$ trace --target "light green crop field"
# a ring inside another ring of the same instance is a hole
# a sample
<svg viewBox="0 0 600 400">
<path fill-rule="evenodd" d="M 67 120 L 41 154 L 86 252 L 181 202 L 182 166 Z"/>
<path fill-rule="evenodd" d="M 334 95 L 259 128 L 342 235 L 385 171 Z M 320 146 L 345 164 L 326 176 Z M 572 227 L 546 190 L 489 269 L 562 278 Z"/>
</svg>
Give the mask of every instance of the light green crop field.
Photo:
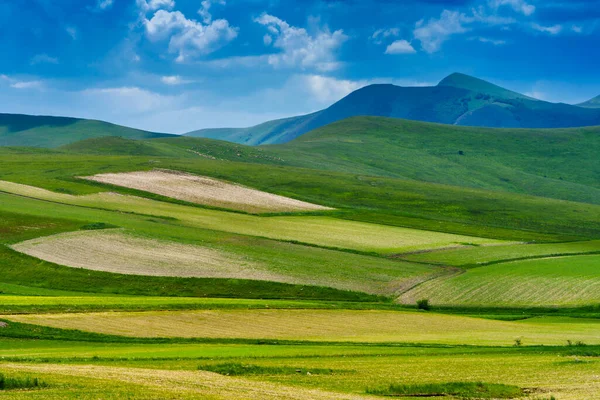
<svg viewBox="0 0 600 400">
<path fill-rule="evenodd" d="M 600 300 L 600 255 L 585 255 L 554 258 L 525 260 L 497 264 L 471 269 L 462 274 L 422 284 L 401 296 L 401 300 L 410 303 L 413 299 L 428 298 L 434 304 L 481 306 L 488 306 L 492 305 L 509 307 L 522 306 L 573 306 L 587 304 L 598 304 Z"/>
<path fill-rule="evenodd" d="M 530 399 L 592 399 L 600 388 L 597 376 L 600 371 L 600 362 L 594 357 L 579 356 L 576 348 L 497 348 L 364 346 L 264 345 L 260 346 L 209 344 L 136 345 L 122 344 L 99 345 L 90 343 L 51 341 L 0 340 L 0 354 L 8 358 L 0 364 L 1 372 L 13 376 L 37 376 L 50 385 L 42 390 L 0 393 L 9 398 L 65 399 L 76 398 L 187 398 L 267 398 L 290 399 L 347 398 L 358 399 L 369 398 L 365 393 L 368 388 L 386 387 L 391 381 L 398 384 L 439 383 L 458 381 L 470 382 L 507 383 L 526 389 Z M 241 365 L 264 369 L 257 373 L 232 377 L 197 370 L 217 365 Z M 282 386 L 294 390 L 281 391 Z M 305 392 L 316 388 L 320 392 Z M 17 358 L 28 362 L 16 363 Z"/>
<path fill-rule="evenodd" d="M 447 315 L 389 311 L 317 310 L 211 310 L 205 311 L 141 312 L 133 313 L 122 312 L 100 313 L 8 315 L 0 317 L 11 321 L 67 329 L 73 329 L 106 334 L 139 337 L 160 337 L 268 339 L 354 342 L 380 342 L 431 343 L 511 346 L 516 337 L 531 345 L 551 345 L 564 344 L 567 340 L 580 341 L 592 344 L 600 344 L 600 320 L 573 319 L 564 317 L 543 317 L 514 322 L 490 320 Z"/>
<path fill-rule="evenodd" d="M 453 246 L 459 246 L 463 243 L 488 244 L 502 243 L 502 241 L 405 228 L 350 221 L 345 221 L 327 217 L 312 216 L 298 217 L 261 217 L 228 212 L 209 210 L 162 202 L 131 196 L 103 193 L 86 196 L 74 196 L 51 192 L 43 189 L 2 181 L 0 185 L 0 190 L 10 193 L 64 204 L 116 211 L 152 215 L 177 219 L 186 225 L 247 235 L 270 238 L 279 240 L 296 241 L 322 246 L 385 253 L 394 253 Z"/>
<path fill-rule="evenodd" d="M 404 256 L 403 259 L 420 262 L 457 266 L 470 267 L 505 260 L 511 260 L 587 253 L 596 253 L 600 252 L 600 241 L 585 241 L 583 242 L 553 243 L 549 244 L 530 244 L 488 247 L 477 247 L 454 249 L 416 254 Z"/>
</svg>

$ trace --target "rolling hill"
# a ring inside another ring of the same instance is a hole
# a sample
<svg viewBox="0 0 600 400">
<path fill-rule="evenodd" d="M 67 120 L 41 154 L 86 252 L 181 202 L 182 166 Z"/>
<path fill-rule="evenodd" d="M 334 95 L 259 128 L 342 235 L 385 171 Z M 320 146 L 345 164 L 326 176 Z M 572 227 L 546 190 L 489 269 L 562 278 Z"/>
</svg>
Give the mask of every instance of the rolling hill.
<svg viewBox="0 0 600 400">
<path fill-rule="evenodd" d="M 326 109 L 311 114 L 267 122 L 250 128 L 230 128 L 201 130 L 187 133 L 187 136 L 211 138 L 252 145 L 286 143 L 303 134 L 336 121 L 355 116 L 377 116 L 399 118 L 454 125 L 513 128 L 558 128 L 600 125 L 600 110 L 537 100 L 467 75 L 455 73 L 442 80 L 437 86 L 427 87 L 402 87 L 389 84 L 375 84 L 357 90 Z"/>
<path fill-rule="evenodd" d="M 324 126 L 287 143 L 276 145 L 252 146 L 201 138 L 183 137 L 154 139 L 142 141 L 153 146 L 155 152 L 139 154 L 168 156 L 171 148 L 176 148 L 190 157 L 298 167 L 363 175 L 407 179 L 465 187 L 517 193 L 596 204 L 600 203 L 600 164 L 597 160 L 597 150 L 600 146 L 600 127 L 549 129 L 530 129 L 463 127 L 383 117 L 353 117 Z M 77 145 L 79 153 L 94 153 L 100 148 L 105 148 L 105 154 L 120 154 L 119 148 L 99 145 L 87 146 Z"/>
<path fill-rule="evenodd" d="M 144 131 L 117 125 L 101 121 L 75 118 L 44 116 L 37 116 L 17 114 L 0 114 L 0 146 L 16 146 L 45 147 L 52 148 L 86 139 L 107 136 L 115 136 L 132 139 L 137 139 L 167 137 L 172 135 Z"/>
</svg>

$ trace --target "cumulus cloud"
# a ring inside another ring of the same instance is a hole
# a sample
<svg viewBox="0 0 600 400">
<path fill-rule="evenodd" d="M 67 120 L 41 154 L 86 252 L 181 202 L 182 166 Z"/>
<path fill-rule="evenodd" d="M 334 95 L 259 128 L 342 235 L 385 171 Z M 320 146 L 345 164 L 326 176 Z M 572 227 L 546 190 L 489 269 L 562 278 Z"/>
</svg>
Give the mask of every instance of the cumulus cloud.
<svg viewBox="0 0 600 400">
<path fill-rule="evenodd" d="M 301 77 L 312 96 L 318 101 L 322 103 L 329 103 L 337 101 L 354 91 L 368 84 L 367 81 L 353 81 L 318 75 L 306 75 Z"/>
<path fill-rule="evenodd" d="M 177 54 L 177 62 L 183 62 L 198 55 L 205 55 L 214 52 L 236 38 L 238 33 L 238 29 L 229 25 L 229 21 L 222 19 L 212 20 L 209 24 L 204 24 L 192 19 L 188 19 L 179 11 L 168 11 L 160 8 L 150 19 L 145 19 L 144 23 L 146 30 L 146 35 L 152 42 L 164 41 L 168 41 L 168 52 Z"/>
<path fill-rule="evenodd" d="M 44 53 L 45 54 L 38 54 L 33 57 L 30 61 L 31 66 L 32 65 L 43 64 L 58 64 L 58 60 L 56 57 L 52 57 Z"/>
<path fill-rule="evenodd" d="M 534 23 L 531 25 L 534 30 L 544 33 L 547 33 L 551 35 L 555 35 L 561 32 L 563 28 L 562 25 L 558 24 L 551 26 L 544 26 L 537 23 Z"/>
<path fill-rule="evenodd" d="M 501 7 L 506 6 L 511 7 L 514 11 L 522 14 L 526 16 L 530 16 L 536 11 L 536 7 L 528 3 L 524 0 L 490 0 L 489 3 L 490 7 L 497 9 Z"/>
<path fill-rule="evenodd" d="M 429 53 L 433 53 L 439 50 L 444 42 L 452 35 L 466 32 L 469 30 L 462 24 L 467 22 L 465 15 L 456 11 L 444 10 L 439 19 L 432 18 L 426 23 L 422 20 L 417 23 L 413 32 L 415 39 L 419 40 L 423 49 Z"/>
<path fill-rule="evenodd" d="M 271 45 L 281 52 L 268 56 L 268 63 L 275 67 L 299 67 L 303 69 L 315 69 L 321 71 L 330 71 L 339 68 L 341 64 L 337 61 L 336 52 L 348 38 L 342 30 L 330 31 L 327 27 L 318 29 L 314 34 L 310 34 L 306 29 L 292 26 L 279 18 L 265 13 L 254 21 L 266 27 L 272 40 L 264 40 L 266 45 Z"/>
<path fill-rule="evenodd" d="M 161 9 L 172 10 L 175 6 L 175 0 L 136 0 L 136 3 L 139 9 L 144 13 L 155 11 Z"/>
<path fill-rule="evenodd" d="M 205 0 L 201 2 L 201 7 L 199 11 L 198 9 L 198 14 L 202 17 L 203 21 L 205 24 L 209 24 L 212 20 L 212 16 L 210 12 L 210 9 L 213 4 L 225 5 L 227 3 L 223 0 Z"/>
<path fill-rule="evenodd" d="M 404 40 L 397 40 L 387 46 L 385 54 L 412 54 L 417 52 L 413 47 L 408 41 Z"/>
</svg>

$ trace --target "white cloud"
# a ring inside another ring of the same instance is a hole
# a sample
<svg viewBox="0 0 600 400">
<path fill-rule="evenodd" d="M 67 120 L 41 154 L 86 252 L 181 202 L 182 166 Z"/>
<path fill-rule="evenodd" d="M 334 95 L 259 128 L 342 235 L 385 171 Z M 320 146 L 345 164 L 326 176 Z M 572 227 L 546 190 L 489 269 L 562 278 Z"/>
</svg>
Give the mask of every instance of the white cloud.
<svg viewBox="0 0 600 400">
<path fill-rule="evenodd" d="M 344 80 L 318 75 L 307 75 L 302 77 L 312 96 L 316 98 L 316 100 L 322 103 L 331 103 L 339 100 L 354 91 L 368 84 L 368 81 L 358 81 Z"/>
<path fill-rule="evenodd" d="M 34 80 L 36 81 L 16 81 L 10 84 L 10 87 L 17 89 L 42 89 L 43 87 L 43 82 L 38 80 Z"/>
<path fill-rule="evenodd" d="M 180 76 L 174 75 L 176 76 L 162 76 L 161 78 L 161 82 L 168 85 L 182 85 L 184 84 L 193 83 L 193 81 L 184 79 Z"/>
<path fill-rule="evenodd" d="M 505 45 L 507 42 L 505 40 L 493 39 L 485 37 L 473 37 L 475 38 L 470 38 L 470 40 L 476 40 L 482 43 L 483 43 L 491 44 L 496 46 Z"/>
<path fill-rule="evenodd" d="M 117 87 L 113 88 L 107 88 L 87 89 L 79 92 L 89 103 L 92 108 L 94 104 L 110 104 L 115 114 L 138 114 L 149 113 L 171 108 L 177 106 L 179 102 L 178 97 L 158 94 L 138 87 Z"/>
<path fill-rule="evenodd" d="M 563 28 L 562 25 L 558 24 L 551 26 L 545 26 L 535 23 L 531 25 L 533 29 L 540 32 L 547 33 L 553 35 L 555 35 L 561 32 Z"/>
<path fill-rule="evenodd" d="M 268 44 L 282 51 L 268 56 L 268 63 L 275 67 L 299 67 L 303 69 L 313 68 L 322 71 L 331 71 L 339 68 L 341 64 L 337 60 L 335 53 L 348 38 L 341 29 L 331 32 L 326 28 L 318 28 L 314 34 L 310 34 L 306 29 L 291 26 L 286 22 L 274 16 L 268 14 L 264 14 L 254 20 L 267 28 L 270 34 L 274 36 L 274 41 Z"/>
<path fill-rule="evenodd" d="M 464 14 L 454 11 L 444 10 L 439 19 L 432 18 L 426 24 L 422 20 L 416 23 L 416 27 L 413 33 L 415 38 L 420 41 L 423 49 L 429 53 L 433 53 L 439 50 L 444 42 L 452 35 L 467 32 L 467 28 L 463 26 L 463 22 L 467 22 Z"/>
<path fill-rule="evenodd" d="M 582 33 L 583 31 L 583 30 L 582 26 L 574 25 L 573 25 L 571 29 L 572 29 L 573 32 L 578 33 Z"/>
<path fill-rule="evenodd" d="M 379 29 L 374 32 L 371 37 L 372 40 L 377 44 L 379 44 L 383 43 L 383 40 L 390 37 L 397 37 L 400 33 L 398 28 L 390 28 L 388 29 Z"/>
<path fill-rule="evenodd" d="M 497 9 L 503 6 L 507 6 L 511 7 L 514 11 L 522 14 L 526 16 L 530 16 L 536 11 L 536 7 L 528 3 L 524 0 L 490 0 L 489 3 L 490 7 Z"/>
<path fill-rule="evenodd" d="M 32 65 L 43 64 L 43 63 L 50 64 L 58 64 L 58 59 L 55 57 L 51 57 L 46 54 L 37 54 L 30 60 L 30 64 Z"/>
<path fill-rule="evenodd" d="M 408 41 L 404 40 L 397 40 L 387 46 L 385 54 L 412 54 L 416 52 L 412 45 Z"/>
<path fill-rule="evenodd" d="M 220 5 L 224 5 L 227 3 L 223 0 L 205 0 L 201 2 L 201 7 L 198 11 L 198 14 L 202 17 L 203 21 L 205 24 L 209 24 L 212 20 L 212 16 L 210 12 L 210 10 L 211 6 L 215 3 Z"/>
<path fill-rule="evenodd" d="M 113 6 L 114 0 L 98 0 L 97 5 L 97 9 L 100 10 L 106 10 Z"/>
<path fill-rule="evenodd" d="M 183 62 L 198 55 L 203 55 L 211 53 L 217 50 L 237 37 L 238 32 L 237 28 L 231 27 L 227 20 L 219 19 L 212 21 L 208 24 L 203 24 L 195 20 L 187 19 L 180 11 L 167 11 L 162 9 L 157 11 L 150 20 L 145 19 L 146 35 L 151 41 L 155 41 L 169 40 L 168 48 L 170 53 L 177 53 L 177 62 Z"/>
<path fill-rule="evenodd" d="M 175 0 L 136 0 L 136 3 L 139 9 L 144 13 L 151 11 L 155 11 L 161 9 L 172 10 L 175 6 Z"/>
</svg>

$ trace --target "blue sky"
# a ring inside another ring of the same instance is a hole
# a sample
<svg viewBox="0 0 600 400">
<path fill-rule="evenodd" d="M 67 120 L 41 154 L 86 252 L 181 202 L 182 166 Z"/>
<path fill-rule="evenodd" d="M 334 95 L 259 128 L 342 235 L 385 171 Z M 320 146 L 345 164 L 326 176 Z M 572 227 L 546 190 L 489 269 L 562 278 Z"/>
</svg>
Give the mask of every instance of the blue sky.
<svg viewBox="0 0 600 400">
<path fill-rule="evenodd" d="M 247 126 L 275 118 L 300 114 L 323 108 L 357 88 L 371 83 L 388 82 L 403 85 L 432 85 L 454 71 L 464 72 L 544 100 L 576 103 L 600 95 L 600 0 L 423 0 L 419 1 L 313 0 L 0 0 L 0 112 L 60 115 L 94 118 L 150 130 L 178 133 L 206 127 Z"/>
</svg>

